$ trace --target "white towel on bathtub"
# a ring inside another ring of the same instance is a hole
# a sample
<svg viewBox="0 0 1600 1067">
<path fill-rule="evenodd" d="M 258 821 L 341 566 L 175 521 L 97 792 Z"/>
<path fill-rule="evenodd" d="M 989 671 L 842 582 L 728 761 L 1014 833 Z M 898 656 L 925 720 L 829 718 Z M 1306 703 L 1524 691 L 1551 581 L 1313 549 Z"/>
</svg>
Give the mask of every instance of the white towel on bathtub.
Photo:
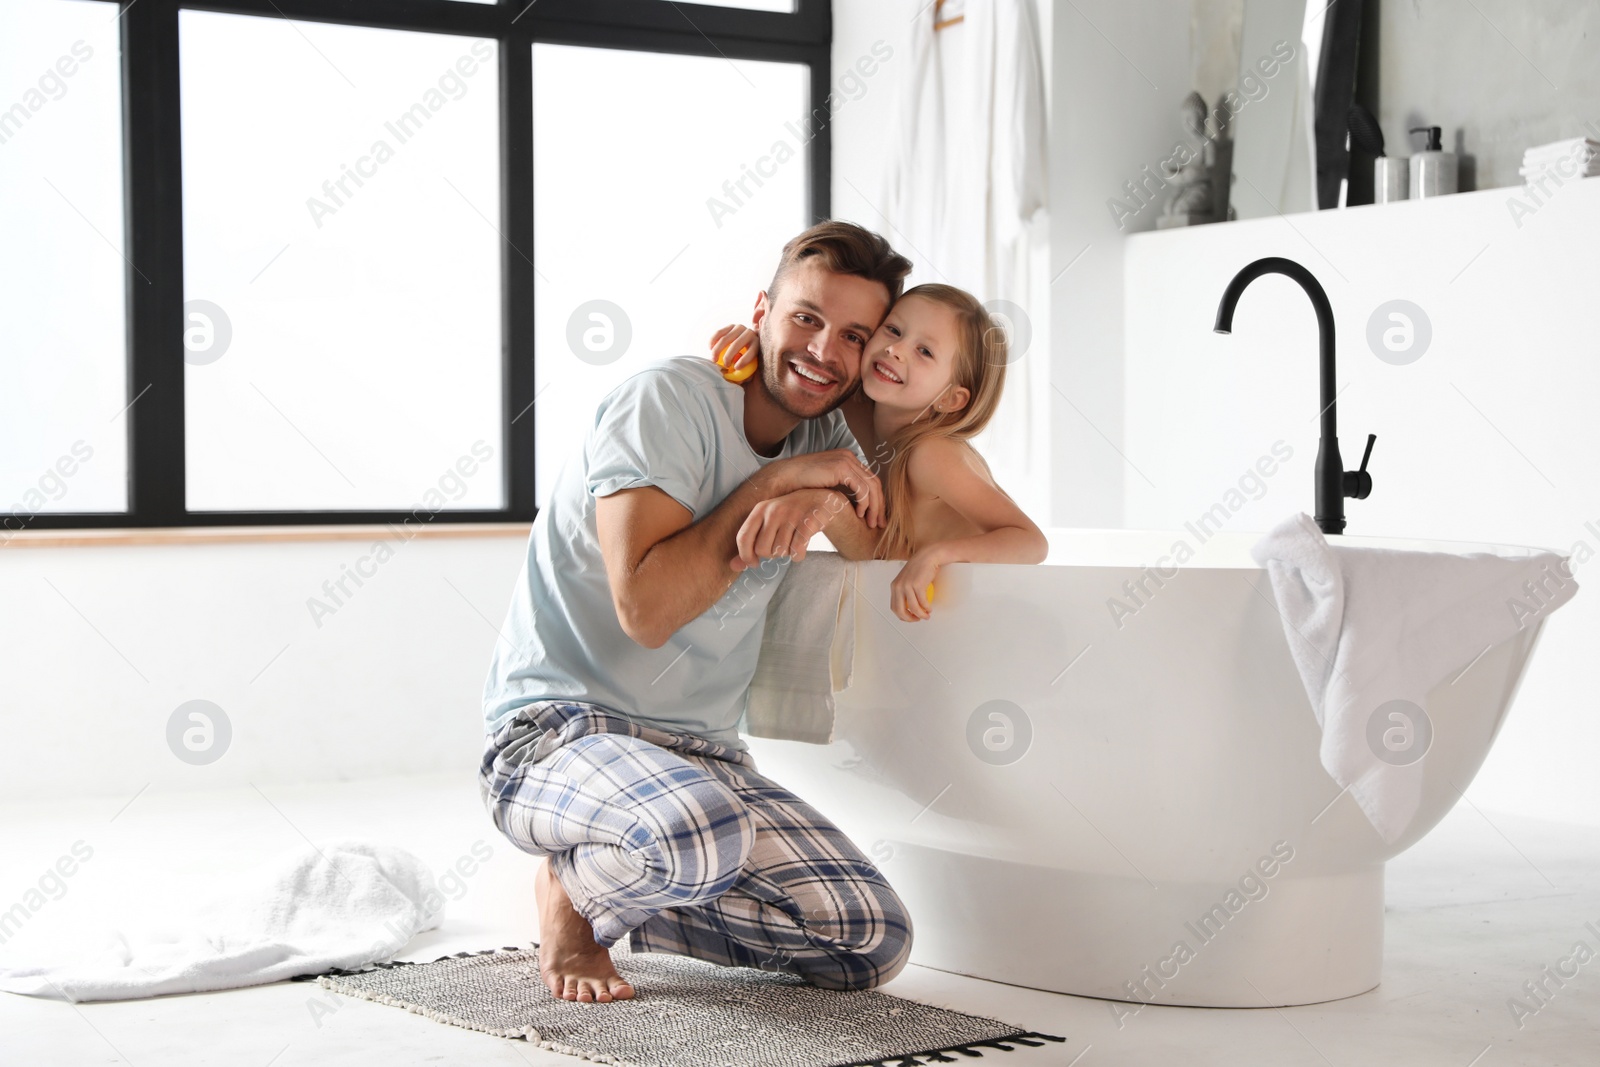
<svg viewBox="0 0 1600 1067">
<path fill-rule="evenodd" d="M 1578 590 L 1565 556 L 1546 551 L 1456 554 L 1355 547 L 1330 543 L 1310 517 L 1301 512 L 1277 525 L 1252 548 L 1252 556 L 1268 571 L 1290 649 L 1323 734 L 1320 753 L 1323 766 L 1341 787 L 1347 788 L 1386 842 L 1396 841 L 1406 830 L 1419 806 L 1427 743 L 1431 738 L 1425 697 L 1438 683 L 1468 667 L 1481 654 L 1564 605 Z M 1419 715 L 1397 700 L 1423 709 Z"/>
<path fill-rule="evenodd" d="M 835 715 L 834 693 L 848 687 L 853 668 L 855 564 L 832 552 L 808 552 L 803 560 L 787 563 L 787 572 L 767 605 L 762 645 L 748 696 L 743 732 L 752 736 L 824 744 L 832 741 Z"/>
</svg>

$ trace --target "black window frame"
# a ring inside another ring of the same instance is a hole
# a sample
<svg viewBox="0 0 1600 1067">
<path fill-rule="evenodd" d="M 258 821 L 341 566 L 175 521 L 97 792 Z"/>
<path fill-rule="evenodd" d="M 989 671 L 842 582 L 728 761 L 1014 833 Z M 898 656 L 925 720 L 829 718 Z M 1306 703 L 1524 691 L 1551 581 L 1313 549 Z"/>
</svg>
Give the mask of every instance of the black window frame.
<svg viewBox="0 0 1600 1067">
<path fill-rule="evenodd" d="M 832 29 L 831 0 L 795 0 L 793 13 L 777 13 L 658 0 L 500 0 L 494 5 L 451 0 L 119 0 L 120 10 L 127 365 L 128 509 L 120 512 L 33 514 L 23 528 L 49 529 L 372 524 L 403 522 L 418 511 L 371 510 L 190 511 L 186 506 L 182 148 L 180 118 L 179 11 L 185 9 L 493 39 L 499 44 L 499 140 L 502 309 L 502 445 L 505 508 L 489 510 L 444 510 L 426 515 L 432 523 L 530 522 L 535 516 L 533 83 L 532 45 L 549 43 L 804 64 L 809 70 L 809 101 L 817 132 L 808 145 L 807 200 L 813 221 L 830 216 L 831 134 L 828 106 Z"/>
</svg>

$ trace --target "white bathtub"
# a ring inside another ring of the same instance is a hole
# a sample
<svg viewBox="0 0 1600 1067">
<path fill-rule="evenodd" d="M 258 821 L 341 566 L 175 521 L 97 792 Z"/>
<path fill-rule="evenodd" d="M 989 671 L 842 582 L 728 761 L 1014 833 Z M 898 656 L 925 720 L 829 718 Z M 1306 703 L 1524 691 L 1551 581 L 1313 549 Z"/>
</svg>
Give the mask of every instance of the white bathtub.
<svg viewBox="0 0 1600 1067">
<path fill-rule="evenodd" d="M 1052 530 L 1050 557 L 1043 566 L 955 565 L 941 571 L 931 620 L 903 624 L 888 611 L 888 585 L 901 564 L 877 561 L 861 566 L 854 679 L 839 697 L 836 742 L 827 746 L 751 739 L 759 768 L 811 801 L 872 855 L 909 906 L 915 929 L 913 963 L 1023 986 L 1121 1001 L 1228 1007 L 1304 1004 L 1351 996 L 1379 984 L 1382 959 L 1384 864 L 1435 826 L 1475 775 L 1496 736 L 1543 624 L 1532 625 L 1432 691 L 1426 707 L 1433 724 L 1421 810 L 1407 835 L 1387 846 L 1318 762 L 1320 734 L 1287 646 L 1267 575 L 1247 555 L 1259 534 L 1220 532 L 1202 544 L 1192 532 Z M 1108 606 L 1180 540 L 1199 553 L 1160 587 L 1146 575 L 1144 605 L 1118 628 Z M 1344 544 L 1430 551 L 1507 551 L 1505 546 L 1345 537 Z"/>
</svg>

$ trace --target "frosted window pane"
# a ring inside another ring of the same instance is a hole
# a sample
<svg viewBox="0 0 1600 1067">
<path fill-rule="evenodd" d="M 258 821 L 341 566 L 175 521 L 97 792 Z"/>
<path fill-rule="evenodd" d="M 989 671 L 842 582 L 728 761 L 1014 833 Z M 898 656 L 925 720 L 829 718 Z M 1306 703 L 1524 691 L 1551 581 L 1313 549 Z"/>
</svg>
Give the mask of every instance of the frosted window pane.
<svg viewBox="0 0 1600 1067">
<path fill-rule="evenodd" d="M 188 506 L 192 510 L 495 508 L 503 506 L 497 59 L 494 41 L 184 10 L 181 14 Z"/>
<path fill-rule="evenodd" d="M 127 453 L 124 229 L 120 119 L 120 64 L 116 5 L 78 0 L 5 0 L 0 5 L 0 540 L 42 512 L 117 512 L 127 507 Z"/>
<path fill-rule="evenodd" d="M 577 447 L 601 397 L 624 378 L 651 361 L 679 354 L 706 355 L 706 341 L 718 325 L 748 321 L 757 295 L 769 283 L 783 244 L 807 225 L 807 68 L 800 65 L 538 44 L 533 47 L 535 163 L 536 365 L 536 498 L 542 507 L 563 460 Z M 616 315 L 594 301 L 615 305 L 626 317 L 627 347 Z M 569 325 L 579 340 L 569 345 Z"/>
</svg>

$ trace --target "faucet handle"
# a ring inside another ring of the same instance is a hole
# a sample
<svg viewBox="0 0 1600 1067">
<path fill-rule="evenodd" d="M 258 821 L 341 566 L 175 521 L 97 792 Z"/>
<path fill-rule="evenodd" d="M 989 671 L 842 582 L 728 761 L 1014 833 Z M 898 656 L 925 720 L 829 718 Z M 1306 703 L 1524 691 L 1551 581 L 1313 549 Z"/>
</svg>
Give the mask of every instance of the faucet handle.
<svg viewBox="0 0 1600 1067">
<path fill-rule="evenodd" d="M 1371 492 L 1372 480 L 1366 468 L 1376 439 L 1376 434 L 1369 434 L 1363 458 L 1359 470 L 1343 472 L 1343 495 L 1357 499 L 1366 499 Z"/>
</svg>

